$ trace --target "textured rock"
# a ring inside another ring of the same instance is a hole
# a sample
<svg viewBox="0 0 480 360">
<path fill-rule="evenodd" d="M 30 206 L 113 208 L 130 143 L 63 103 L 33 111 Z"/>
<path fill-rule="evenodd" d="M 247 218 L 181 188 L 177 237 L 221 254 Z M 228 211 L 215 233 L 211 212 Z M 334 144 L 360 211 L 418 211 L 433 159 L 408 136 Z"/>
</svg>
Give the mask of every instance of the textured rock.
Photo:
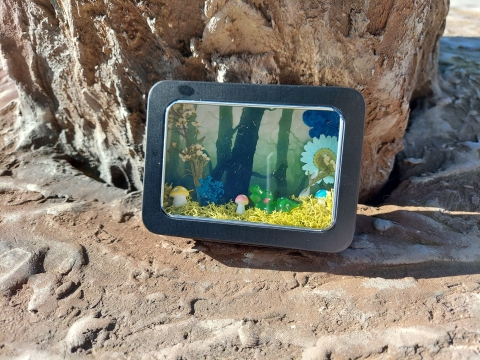
<svg viewBox="0 0 480 360">
<path fill-rule="evenodd" d="M 356 233 L 352 246 L 339 254 L 322 254 L 271 248 L 259 248 L 153 235 L 142 226 L 136 195 L 110 188 L 81 174 L 70 181 L 71 169 L 67 162 L 61 162 L 42 189 L 51 196 L 45 201 L 3 205 L 3 198 L 11 195 L 0 191 L 0 217 L 4 241 L 0 243 L 0 253 L 8 252 L 13 247 L 25 246 L 31 232 L 38 240 L 28 240 L 33 246 L 49 248 L 42 263 L 45 272 L 28 278 L 28 284 L 11 296 L 0 297 L 0 322 L 4 330 L 0 357 L 18 355 L 41 359 L 45 347 L 52 351 L 50 359 L 59 354 L 121 359 L 162 358 L 169 359 L 206 357 L 243 359 L 264 358 L 314 358 L 332 353 L 331 358 L 366 357 L 408 358 L 421 354 L 424 358 L 459 354 L 464 357 L 475 357 L 479 350 L 478 333 L 480 322 L 480 248 L 477 214 L 463 214 L 434 207 L 386 205 L 378 207 L 359 206 Z M 77 189 L 83 183 L 94 195 L 111 189 L 119 198 L 107 201 L 112 194 L 104 194 L 103 201 L 83 201 L 88 195 Z M 71 202 L 53 197 L 54 191 L 71 194 Z M 379 219 L 392 226 L 379 232 L 373 225 Z M 38 157 L 31 153 L 31 158 L 49 164 L 45 153 Z M 28 185 L 19 179 L 19 190 L 10 185 L 10 192 L 20 191 Z M 19 169 L 28 165 L 28 157 L 19 157 Z M 125 211 L 132 214 L 119 223 L 117 214 Z M 65 259 L 77 259 L 64 269 L 60 265 Z M 116 241 L 97 241 L 107 233 Z M 22 173 L 15 169 L 11 177 L 14 182 Z M 20 343 L 30 344 L 30 349 L 24 349 Z M 38 241 L 40 235 L 48 240 Z"/>
<path fill-rule="evenodd" d="M 64 340 L 65 346 L 67 350 L 71 352 L 75 352 L 79 348 L 83 346 L 91 346 L 91 343 L 96 340 L 99 332 L 106 329 L 108 327 L 113 323 L 111 319 L 105 318 L 99 318 L 97 314 L 91 314 L 76 321 L 70 328 Z"/>
<path fill-rule="evenodd" d="M 367 115 L 361 183 L 361 197 L 366 198 L 381 187 L 391 171 L 395 154 L 400 151 L 409 113 L 409 103 L 412 98 L 426 93 L 435 85 L 438 53 L 437 41 L 443 31 L 448 1 L 430 0 L 423 2 L 371 0 L 311 2 L 307 1 L 239 0 L 175 1 L 162 3 L 146 1 L 85 1 L 80 3 L 69 0 L 5 0 L 0 4 L 1 24 L 0 48 L 6 67 L 19 92 L 19 114 L 14 126 L 17 148 L 53 144 L 108 183 L 127 189 L 141 189 L 146 93 L 157 80 L 180 79 L 292 84 L 349 86 L 360 90 L 367 100 Z"/>
<path fill-rule="evenodd" d="M 405 138 L 405 148 L 398 156 L 398 176 L 401 183 L 388 200 L 397 204 L 421 206 L 431 206 L 441 208 L 445 211 L 461 211 L 466 215 L 470 212 L 478 212 L 480 189 L 479 175 L 480 161 L 479 155 L 480 145 L 478 134 L 480 134 L 480 95 L 478 91 L 480 80 L 480 39 L 472 37 L 444 37 L 441 42 L 441 50 L 440 66 L 443 80 L 435 97 L 420 100 L 412 114 L 411 124 Z"/>
<path fill-rule="evenodd" d="M 14 83 L 8 75 L 0 61 L 0 109 L 2 110 L 6 108 L 10 103 L 18 98 L 18 94 Z"/>
<path fill-rule="evenodd" d="M 61 298 L 63 297 L 67 294 L 74 288 L 75 284 L 71 281 L 68 281 L 58 287 L 55 291 L 57 298 Z"/>
<path fill-rule="evenodd" d="M 450 62 L 442 61 L 443 74 L 454 95 L 451 103 L 430 98 L 429 106 L 417 106 L 407 137 L 406 156 L 412 165 L 419 166 L 420 133 L 433 138 L 435 125 L 456 124 L 455 131 L 439 133 L 438 141 L 446 139 L 452 155 L 448 161 L 409 178 L 404 171 L 405 183 L 389 199 L 390 203 L 374 207 L 359 205 L 354 241 L 349 248 L 338 254 L 326 254 L 270 248 L 262 248 L 153 235 L 140 222 L 138 196 L 93 180 L 47 149 L 15 154 L 0 153 L 0 271 L 3 275 L 11 269 L 3 256 L 14 249 L 25 249 L 31 253 L 43 248 L 47 252 L 37 260 L 39 274 L 23 276 L 27 284 L 0 298 L 0 358 L 13 359 L 187 359 L 210 358 L 243 359 L 341 359 L 345 358 L 378 359 L 477 359 L 480 352 L 480 243 L 479 216 L 475 196 L 480 197 L 475 140 L 462 138 L 469 126 L 476 130 L 477 117 L 463 115 L 478 104 L 476 91 L 466 79 L 474 80 L 475 67 L 467 60 L 478 55 L 476 51 L 467 56 L 464 39 L 449 41 L 462 47 L 449 54 Z M 27 311 L 33 297 L 45 293 L 47 301 L 37 302 L 37 313 Z M 392 223 L 389 228 L 378 232 L 373 223 L 380 220 Z M 21 257 L 12 258 L 11 263 L 19 264 Z M 34 201 L 38 192 L 44 197 Z"/>
<path fill-rule="evenodd" d="M 246 323 L 246 324 L 239 328 L 238 332 L 239 334 L 239 338 L 243 347 L 245 347 L 249 348 L 257 346 L 259 342 L 259 337 L 255 330 L 255 324 L 251 321 Z"/>
<path fill-rule="evenodd" d="M 54 274 L 48 273 L 41 273 L 43 274 L 38 274 L 31 277 L 30 282 L 34 292 L 27 306 L 27 310 L 31 312 L 41 312 L 44 314 L 48 314 L 54 311 L 57 307 L 56 300 L 54 296 L 54 290 L 57 283 L 58 279 Z"/>
<path fill-rule="evenodd" d="M 393 225 L 391 221 L 382 219 L 375 219 L 373 223 L 373 225 L 376 229 L 380 231 L 384 231 L 390 229 L 392 226 Z"/>
<path fill-rule="evenodd" d="M 0 149 L 4 150 L 11 149 L 14 147 L 16 139 L 14 125 L 18 115 L 18 110 L 17 105 L 18 93 L 14 82 L 8 75 L 4 67 L 0 56 Z M 0 176 L 8 175 L 8 171 L 0 168 Z"/>
<path fill-rule="evenodd" d="M 472 351 L 476 351 L 476 346 L 448 346 L 452 341 L 452 335 L 455 326 L 447 326 L 442 329 L 437 328 L 416 326 L 408 328 L 391 328 L 381 331 L 367 332 L 363 331 L 337 336 L 328 336 L 320 338 L 316 346 L 306 350 L 303 354 L 302 360 L 319 360 L 335 358 L 349 359 L 361 356 L 367 358 L 371 357 L 376 358 L 402 359 L 409 358 L 449 358 L 456 355 L 460 358 L 470 358 Z M 479 332 L 474 335 L 478 336 Z"/>
<path fill-rule="evenodd" d="M 37 250 L 26 248 L 14 248 L 0 254 L 0 294 L 8 294 L 17 289 L 27 282 L 29 277 L 37 273 L 39 269 L 42 258 L 47 249 L 41 248 Z"/>
</svg>

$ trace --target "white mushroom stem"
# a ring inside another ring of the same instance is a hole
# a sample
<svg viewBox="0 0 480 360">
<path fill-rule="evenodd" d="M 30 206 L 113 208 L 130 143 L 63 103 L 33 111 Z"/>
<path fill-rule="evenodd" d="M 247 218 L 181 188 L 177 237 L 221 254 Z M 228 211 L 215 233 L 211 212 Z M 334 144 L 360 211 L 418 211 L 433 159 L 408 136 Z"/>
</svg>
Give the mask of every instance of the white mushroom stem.
<svg viewBox="0 0 480 360">
<path fill-rule="evenodd" d="M 179 207 L 187 204 L 187 202 L 186 195 L 177 194 L 173 196 L 172 195 L 173 200 L 173 204 L 171 204 L 175 207 Z"/>
<path fill-rule="evenodd" d="M 236 213 L 241 215 L 244 214 L 245 210 L 245 205 L 241 203 L 239 203 L 236 210 Z"/>
</svg>

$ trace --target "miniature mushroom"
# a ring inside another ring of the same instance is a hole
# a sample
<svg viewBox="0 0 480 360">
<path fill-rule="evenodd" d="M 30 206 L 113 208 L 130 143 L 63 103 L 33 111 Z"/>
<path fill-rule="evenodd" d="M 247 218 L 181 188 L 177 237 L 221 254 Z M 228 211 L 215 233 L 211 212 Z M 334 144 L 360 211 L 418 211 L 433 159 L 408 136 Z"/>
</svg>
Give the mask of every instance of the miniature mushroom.
<svg viewBox="0 0 480 360">
<path fill-rule="evenodd" d="M 241 215 L 244 214 L 245 210 L 245 205 L 247 205 L 249 201 L 247 196 L 242 194 L 241 194 L 236 197 L 235 202 L 238 206 L 237 207 L 236 213 Z"/>
<path fill-rule="evenodd" d="M 324 205 L 326 204 L 327 191 L 323 189 L 320 190 L 319 190 L 315 193 L 315 197 L 317 200 L 319 204 Z"/>
<path fill-rule="evenodd" d="M 169 197 L 173 197 L 173 206 L 175 207 L 179 207 L 184 205 L 187 204 L 187 196 L 189 195 L 189 191 L 185 188 L 181 186 L 175 186 L 171 191 L 169 195 Z"/>
</svg>

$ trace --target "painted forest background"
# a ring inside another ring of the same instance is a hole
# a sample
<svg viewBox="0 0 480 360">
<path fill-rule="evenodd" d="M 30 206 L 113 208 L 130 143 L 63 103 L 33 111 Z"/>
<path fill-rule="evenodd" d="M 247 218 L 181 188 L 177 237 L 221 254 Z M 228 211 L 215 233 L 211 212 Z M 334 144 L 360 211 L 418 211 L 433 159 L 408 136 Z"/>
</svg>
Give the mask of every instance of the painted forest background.
<svg viewBox="0 0 480 360">
<path fill-rule="evenodd" d="M 213 181 L 223 182 L 224 193 L 219 203 L 228 202 L 240 194 L 248 195 L 249 186 L 258 185 L 263 189 L 271 191 L 275 197 L 284 197 L 297 196 L 308 184 L 308 177 L 302 168 L 303 164 L 300 160 L 305 144 L 311 140 L 312 130 L 302 119 L 305 109 L 267 108 L 204 104 L 176 103 L 170 107 L 167 117 L 168 121 L 165 158 L 165 183 L 174 186 L 183 186 L 192 191 L 192 196 L 195 200 L 195 191 L 201 180 L 211 176 Z M 314 191 L 322 188 L 329 190 L 334 185 L 322 183 L 315 185 Z M 326 119 L 333 114 L 338 118 L 337 113 L 326 110 L 321 111 Z M 330 134 L 338 137 L 338 126 Z"/>
</svg>

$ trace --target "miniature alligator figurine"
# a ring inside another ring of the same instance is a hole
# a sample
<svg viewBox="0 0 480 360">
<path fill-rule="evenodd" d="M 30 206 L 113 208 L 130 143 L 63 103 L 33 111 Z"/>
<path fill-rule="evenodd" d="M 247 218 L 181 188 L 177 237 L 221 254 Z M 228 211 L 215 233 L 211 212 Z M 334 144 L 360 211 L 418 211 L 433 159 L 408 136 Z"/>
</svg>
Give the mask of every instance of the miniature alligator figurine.
<svg viewBox="0 0 480 360">
<path fill-rule="evenodd" d="M 253 202 L 255 207 L 265 211 L 269 214 L 274 211 L 281 212 L 288 212 L 295 208 L 299 206 L 300 204 L 285 197 L 281 197 L 276 200 L 273 197 L 271 191 L 265 191 L 258 185 L 254 185 L 249 188 L 250 194 L 249 198 Z"/>
</svg>

